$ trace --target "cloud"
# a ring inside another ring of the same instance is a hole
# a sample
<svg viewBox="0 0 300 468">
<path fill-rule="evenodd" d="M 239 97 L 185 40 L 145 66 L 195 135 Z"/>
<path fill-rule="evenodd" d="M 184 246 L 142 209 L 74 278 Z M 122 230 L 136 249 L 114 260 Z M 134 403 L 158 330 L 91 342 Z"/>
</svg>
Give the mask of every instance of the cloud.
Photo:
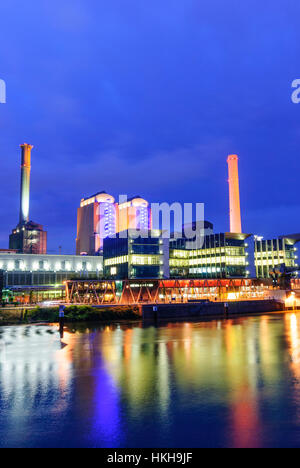
<svg viewBox="0 0 300 468">
<path fill-rule="evenodd" d="M 122 193 L 133 194 L 137 192 L 143 193 L 148 192 L 160 194 L 173 191 L 175 199 L 178 195 L 182 179 L 185 185 L 195 181 L 200 184 L 210 178 L 223 160 L 224 166 L 221 170 L 226 172 L 226 147 L 231 145 L 227 142 L 221 142 L 199 145 L 167 151 L 157 151 L 150 155 L 142 157 L 130 158 L 120 150 L 112 150 L 89 156 L 88 155 L 60 156 L 56 155 L 56 161 L 63 161 L 62 165 L 53 164 L 53 159 L 45 160 L 39 163 L 39 190 L 49 193 L 57 192 L 61 187 L 62 193 L 67 189 L 70 193 L 85 196 L 100 190 L 105 190 L 115 195 Z"/>
</svg>

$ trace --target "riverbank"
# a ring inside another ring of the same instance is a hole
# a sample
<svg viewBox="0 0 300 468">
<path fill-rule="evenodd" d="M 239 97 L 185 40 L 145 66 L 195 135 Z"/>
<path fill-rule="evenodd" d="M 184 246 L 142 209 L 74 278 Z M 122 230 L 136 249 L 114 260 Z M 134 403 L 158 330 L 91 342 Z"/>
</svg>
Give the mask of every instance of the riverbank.
<svg viewBox="0 0 300 468">
<path fill-rule="evenodd" d="M 73 305 L 65 307 L 65 323 L 81 323 L 85 322 L 102 323 L 109 323 L 141 320 L 148 321 L 163 321 L 202 320 L 229 317 L 284 312 L 285 308 L 282 302 L 275 300 L 258 300 L 256 301 L 240 301 L 225 303 L 221 302 L 215 303 L 209 302 L 198 303 L 164 304 L 145 304 L 141 307 L 135 306 L 104 306 L 94 307 L 87 305 L 79 306 Z M 58 323 L 59 319 L 59 311 L 58 307 L 47 308 L 33 307 L 34 308 L 0 309 L 0 325 L 8 325 L 38 323 Z"/>
<path fill-rule="evenodd" d="M 80 322 L 110 322 L 134 320 L 141 319 L 138 307 L 131 306 L 105 307 L 77 306 L 73 305 L 65 308 L 65 323 Z M 59 311 L 58 307 L 47 308 L 35 307 L 33 308 L 0 309 L 0 325 L 21 324 L 42 322 L 47 323 L 57 323 L 59 320 Z"/>
</svg>

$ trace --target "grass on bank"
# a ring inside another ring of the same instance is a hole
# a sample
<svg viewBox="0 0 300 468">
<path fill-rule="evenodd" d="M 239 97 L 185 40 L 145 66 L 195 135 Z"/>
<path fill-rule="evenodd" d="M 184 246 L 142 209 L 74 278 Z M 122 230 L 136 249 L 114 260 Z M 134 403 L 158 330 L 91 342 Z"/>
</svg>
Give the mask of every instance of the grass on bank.
<svg viewBox="0 0 300 468">
<path fill-rule="evenodd" d="M 87 305 L 79 306 L 73 305 L 65 308 L 65 322 L 107 322 L 114 321 L 137 320 L 141 318 L 137 307 L 132 306 L 95 308 Z M 34 307 L 36 308 L 22 310 L 12 309 L 8 310 L 2 309 L 0 311 L 0 325 L 23 323 L 45 322 L 54 323 L 59 321 L 59 307 L 46 308 L 40 307 Z"/>
<path fill-rule="evenodd" d="M 113 307 L 97 308 L 86 305 L 87 306 L 77 306 L 75 305 L 66 307 L 64 311 L 65 317 L 65 322 L 88 322 L 109 321 L 132 320 L 140 319 L 140 316 L 136 307 Z M 58 307 L 52 308 L 45 308 L 37 307 L 28 311 L 27 318 L 28 321 L 37 322 L 35 321 L 56 322 L 59 320 L 59 311 Z"/>
</svg>

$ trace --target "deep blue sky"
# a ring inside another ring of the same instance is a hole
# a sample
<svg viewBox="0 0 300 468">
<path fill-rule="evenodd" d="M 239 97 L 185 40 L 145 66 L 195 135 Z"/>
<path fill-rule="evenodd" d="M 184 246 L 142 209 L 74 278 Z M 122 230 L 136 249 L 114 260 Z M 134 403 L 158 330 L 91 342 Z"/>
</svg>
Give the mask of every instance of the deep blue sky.
<svg viewBox="0 0 300 468">
<path fill-rule="evenodd" d="M 66 254 L 75 251 L 76 210 L 82 197 L 103 190 L 116 195 L 120 193 L 139 194 L 152 201 L 206 202 L 206 218 L 214 222 L 216 231 L 228 230 L 227 153 L 238 153 L 240 158 L 241 197 L 243 213 L 243 230 L 268 236 L 300 231 L 299 175 L 300 165 L 300 106 L 291 102 L 291 82 L 300 76 L 300 0 L 9 0 L 0 4 L 0 77 L 7 83 L 7 105 L 0 105 L 0 161 L 1 175 L 0 198 L 0 247 L 7 247 L 9 231 L 18 223 L 19 193 L 19 144 L 26 141 L 34 145 L 32 176 L 31 219 L 44 225 L 49 234 L 49 253 L 57 251 L 60 244 Z"/>
</svg>

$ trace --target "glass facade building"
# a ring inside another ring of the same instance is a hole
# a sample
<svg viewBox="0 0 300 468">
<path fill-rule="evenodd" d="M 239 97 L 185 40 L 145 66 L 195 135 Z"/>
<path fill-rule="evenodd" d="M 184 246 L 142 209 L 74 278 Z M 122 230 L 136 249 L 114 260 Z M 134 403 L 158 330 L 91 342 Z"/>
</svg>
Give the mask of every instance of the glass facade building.
<svg viewBox="0 0 300 468">
<path fill-rule="evenodd" d="M 129 233 L 127 238 L 121 233 L 114 238 L 104 239 L 104 277 L 110 279 L 159 278 L 195 278 L 206 279 L 229 278 L 249 278 L 249 261 L 246 240 L 250 235 L 244 234 L 223 233 L 206 235 L 202 247 L 195 249 L 190 249 L 186 247 L 188 240 L 184 238 L 172 239 L 163 239 L 162 237 L 134 238 L 130 235 L 130 231 L 125 231 Z"/>
<path fill-rule="evenodd" d="M 257 278 L 271 278 L 271 272 L 278 268 L 287 271 L 297 270 L 298 266 L 297 259 L 297 247 L 294 246 L 300 239 L 300 235 L 295 236 L 277 238 L 276 239 L 266 240 L 261 237 L 257 236 L 254 237 L 254 258 Z"/>
<path fill-rule="evenodd" d="M 136 231 L 129 230 L 116 234 L 115 238 L 110 238 L 104 239 L 103 261 L 104 265 L 104 276 L 107 278 L 117 279 L 150 278 L 163 278 L 169 276 L 169 251 L 168 247 L 169 239 L 161 239 L 160 231 L 145 231 L 142 236 L 136 238 Z M 144 234 L 147 233 L 147 238 Z"/>
<path fill-rule="evenodd" d="M 213 234 L 205 236 L 202 247 L 198 249 L 189 250 L 185 248 L 185 239 L 170 239 L 170 278 L 245 278 L 249 276 L 249 262 L 247 249 L 248 245 L 245 241 L 250 236 L 246 234 L 221 233 L 219 234 Z"/>
</svg>

